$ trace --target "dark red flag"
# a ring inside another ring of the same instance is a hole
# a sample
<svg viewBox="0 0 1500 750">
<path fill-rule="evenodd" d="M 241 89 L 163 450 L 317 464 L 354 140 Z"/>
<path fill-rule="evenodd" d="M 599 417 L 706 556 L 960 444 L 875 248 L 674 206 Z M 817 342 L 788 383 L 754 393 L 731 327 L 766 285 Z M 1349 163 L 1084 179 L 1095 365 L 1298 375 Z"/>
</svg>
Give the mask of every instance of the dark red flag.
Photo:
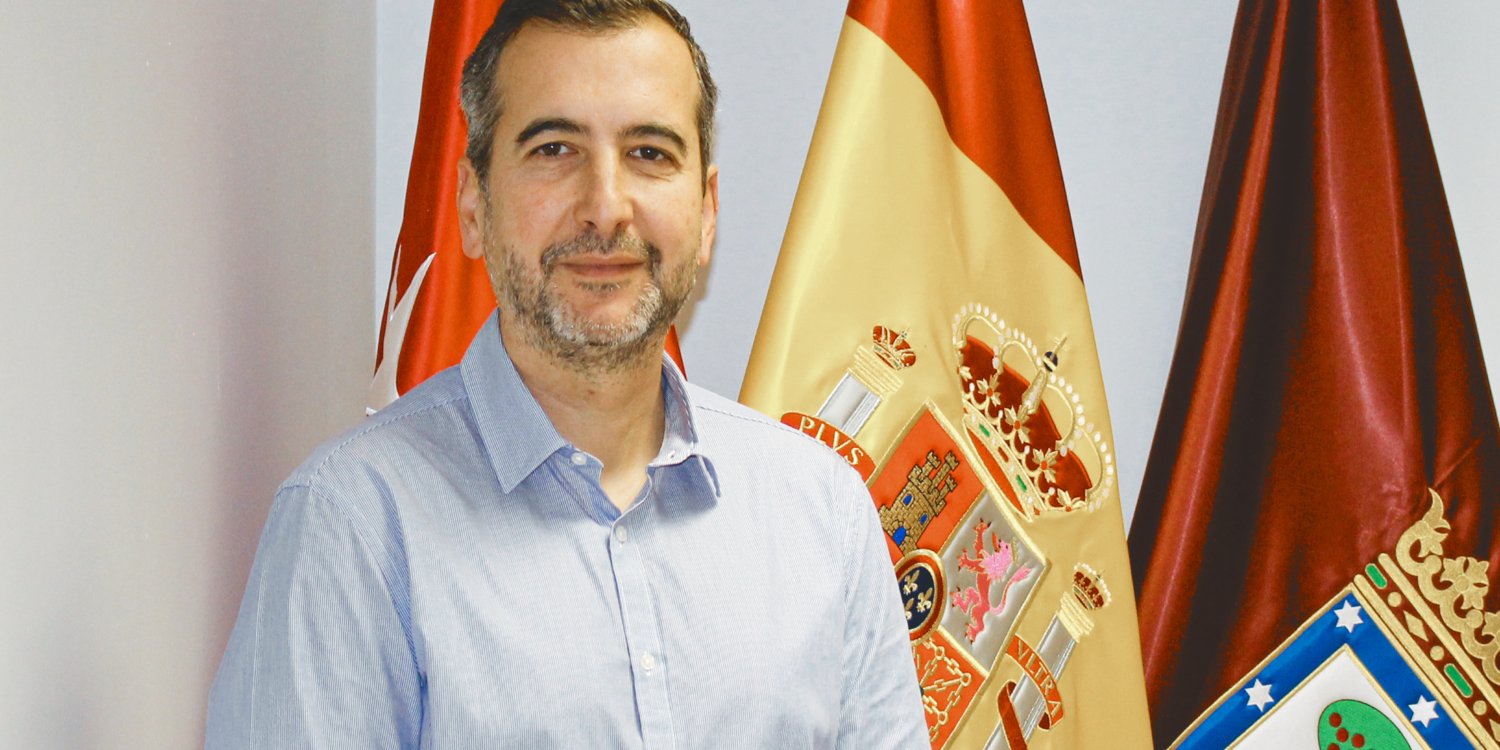
<svg viewBox="0 0 1500 750">
<path fill-rule="evenodd" d="M 1400 18 L 1394 0 L 1242 0 L 1231 47 L 1175 358 L 1130 538 L 1148 692 L 1157 746 L 1169 745 L 1201 711 L 1251 669 L 1424 513 L 1430 486 L 1446 500 L 1453 531 L 1446 549 L 1500 564 L 1500 438 L 1465 280 Z"/>
</svg>

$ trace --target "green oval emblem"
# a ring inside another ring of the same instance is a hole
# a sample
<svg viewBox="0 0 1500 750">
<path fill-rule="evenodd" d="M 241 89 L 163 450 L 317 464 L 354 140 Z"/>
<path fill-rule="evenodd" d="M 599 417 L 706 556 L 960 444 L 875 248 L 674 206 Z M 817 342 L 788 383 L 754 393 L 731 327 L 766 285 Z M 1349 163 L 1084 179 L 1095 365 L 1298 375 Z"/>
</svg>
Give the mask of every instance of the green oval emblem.
<svg viewBox="0 0 1500 750">
<path fill-rule="evenodd" d="M 1318 729 L 1319 750 L 1411 750 L 1410 746 L 1396 724 L 1376 708 L 1362 702 L 1353 700 L 1339 700 L 1326 707 L 1321 716 Z"/>
</svg>

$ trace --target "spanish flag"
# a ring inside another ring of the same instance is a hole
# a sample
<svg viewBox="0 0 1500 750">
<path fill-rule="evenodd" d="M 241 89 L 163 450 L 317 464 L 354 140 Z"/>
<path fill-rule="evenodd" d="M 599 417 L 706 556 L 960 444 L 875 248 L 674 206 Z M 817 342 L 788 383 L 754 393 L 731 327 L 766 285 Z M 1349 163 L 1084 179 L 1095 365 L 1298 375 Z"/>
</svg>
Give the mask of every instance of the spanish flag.
<svg viewBox="0 0 1500 750">
<path fill-rule="evenodd" d="M 1022 2 L 1013 0 L 852 0 L 844 23 L 822 109 L 754 347 L 740 400 L 830 445 L 867 478 L 882 521 L 903 600 L 933 748 L 1147 748 L 1151 743 L 1109 415 L 1060 169 Z"/>
</svg>

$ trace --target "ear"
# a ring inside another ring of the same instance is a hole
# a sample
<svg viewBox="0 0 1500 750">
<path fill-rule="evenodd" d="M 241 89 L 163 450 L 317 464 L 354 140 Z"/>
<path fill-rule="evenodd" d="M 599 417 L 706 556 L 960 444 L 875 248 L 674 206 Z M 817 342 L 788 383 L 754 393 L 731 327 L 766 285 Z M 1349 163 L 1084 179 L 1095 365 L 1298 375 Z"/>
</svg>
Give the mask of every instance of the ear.
<svg viewBox="0 0 1500 750">
<path fill-rule="evenodd" d="M 482 258 L 484 245 L 483 240 L 487 206 L 482 198 L 479 179 L 470 160 L 466 156 L 457 163 L 457 205 L 463 253 L 472 260 Z"/>
<path fill-rule="evenodd" d="M 698 263 L 700 267 L 707 265 L 711 256 L 716 230 L 716 226 L 719 203 L 718 181 L 719 169 L 716 164 L 710 164 L 707 169 L 705 184 L 705 192 L 703 197 L 702 234 L 702 242 L 699 254 Z"/>
</svg>

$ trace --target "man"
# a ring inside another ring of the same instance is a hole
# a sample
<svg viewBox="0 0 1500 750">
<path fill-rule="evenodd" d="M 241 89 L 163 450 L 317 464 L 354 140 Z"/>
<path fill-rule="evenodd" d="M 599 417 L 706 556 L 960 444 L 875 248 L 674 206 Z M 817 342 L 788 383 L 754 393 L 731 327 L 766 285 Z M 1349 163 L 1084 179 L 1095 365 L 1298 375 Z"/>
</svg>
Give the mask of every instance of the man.
<svg viewBox="0 0 1500 750">
<path fill-rule="evenodd" d="M 471 138 L 460 171 L 459 210 L 466 253 L 486 260 L 500 305 L 459 366 L 439 374 L 361 426 L 322 447 L 285 482 L 270 513 L 236 626 L 210 697 L 208 748 L 615 748 L 919 748 L 927 745 L 924 719 L 895 583 L 873 505 L 856 473 L 817 442 L 690 384 L 661 355 L 665 332 L 710 254 L 718 206 L 718 173 L 709 156 L 715 88 L 682 16 L 660 0 L 508 0 L 466 67 L 462 94 Z"/>
</svg>

